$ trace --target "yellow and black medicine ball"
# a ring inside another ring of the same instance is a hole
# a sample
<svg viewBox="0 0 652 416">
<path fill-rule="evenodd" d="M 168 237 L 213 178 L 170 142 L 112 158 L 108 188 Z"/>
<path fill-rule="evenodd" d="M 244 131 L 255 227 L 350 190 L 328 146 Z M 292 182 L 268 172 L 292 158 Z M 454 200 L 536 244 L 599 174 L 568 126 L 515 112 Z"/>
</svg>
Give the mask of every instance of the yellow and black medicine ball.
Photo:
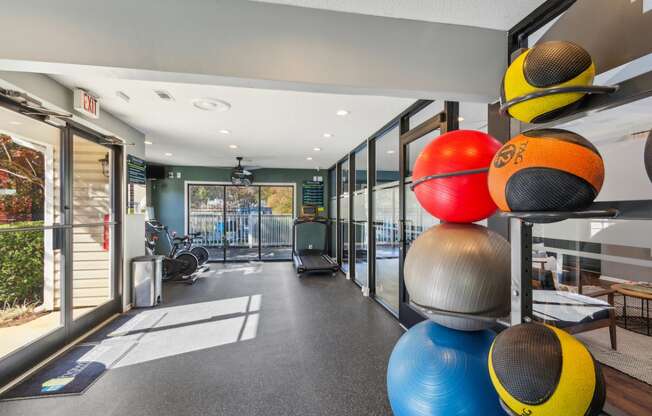
<svg viewBox="0 0 652 416">
<path fill-rule="evenodd" d="M 596 147 L 583 137 L 569 130 L 552 129 L 535 129 L 524 132 L 505 143 L 496 154 L 489 168 L 488 181 L 490 195 L 501 211 L 573 211 L 588 207 L 597 196 L 602 187 L 604 179 L 604 163 Z"/>
<path fill-rule="evenodd" d="M 514 60 L 505 72 L 501 88 L 501 102 L 505 103 L 519 97 L 553 88 L 568 87 L 584 87 L 592 85 L 595 74 L 595 66 L 589 53 L 581 47 L 571 42 L 559 41 L 547 41 L 526 50 Z M 581 92 L 571 93 L 553 93 L 540 97 L 530 99 L 510 106 L 507 111 L 510 116 L 521 121 L 529 123 L 541 123 L 553 120 L 574 107 L 585 94 Z"/>
<path fill-rule="evenodd" d="M 585 346 L 571 335 L 559 329 L 543 324 L 527 323 L 508 328 L 496 337 L 490 350 L 488 360 L 490 377 L 505 410 L 515 415 L 548 416 L 591 416 L 600 414 L 605 401 L 606 393 L 604 381 L 600 366 L 594 359 Z"/>
</svg>

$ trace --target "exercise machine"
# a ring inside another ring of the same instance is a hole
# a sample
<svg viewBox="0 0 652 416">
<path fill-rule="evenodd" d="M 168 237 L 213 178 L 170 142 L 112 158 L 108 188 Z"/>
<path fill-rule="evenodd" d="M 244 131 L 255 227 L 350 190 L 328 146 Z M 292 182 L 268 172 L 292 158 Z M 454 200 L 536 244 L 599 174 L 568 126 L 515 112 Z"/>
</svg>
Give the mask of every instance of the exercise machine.
<svg viewBox="0 0 652 416">
<path fill-rule="evenodd" d="M 210 255 L 208 251 L 204 246 L 196 244 L 195 241 L 202 233 L 192 233 L 183 237 L 178 237 L 174 232 L 171 237 L 174 239 L 176 238 L 180 245 L 178 252 L 189 251 L 197 257 L 198 262 L 200 266 L 208 262 Z"/>
<path fill-rule="evenodd" d="M 155 220 L 146 221 L 146 249 L 150 254 L 154 254 L 157 242 L 162 234 L 166 238 L 169 246 L 169 252 L 164 254 L 163 267 L 163 281 L 180 282 L 192 284 L 197 280 L 199 273 L 208 269 L 204 266 L 201 266 L 196 256 L 191 251 L 184 249 L 190 244 L 187 237 L 179 237 L 170 235 L 168 227 Z"/>
<path fill-rule="evenodd" d="M 339 265 L 327 254 L 328 248 L 330 225 L 330 221 L 326 218 L 320 217 L 317 215 L 315 207 L 304 207 L 303 216 L 295 220 L 293 224 L 293 236 L 292 243 L 293 261 L 298 275 L 311 272 L 328 272 L 335 275 L 339 269 Z M 323 226 L 323 241 L 314 241 L 309 238 L 318 235 L 321 230 Z M 300 239 L 299 233 L 303 231 L 307 238 Z"/>
</svg>

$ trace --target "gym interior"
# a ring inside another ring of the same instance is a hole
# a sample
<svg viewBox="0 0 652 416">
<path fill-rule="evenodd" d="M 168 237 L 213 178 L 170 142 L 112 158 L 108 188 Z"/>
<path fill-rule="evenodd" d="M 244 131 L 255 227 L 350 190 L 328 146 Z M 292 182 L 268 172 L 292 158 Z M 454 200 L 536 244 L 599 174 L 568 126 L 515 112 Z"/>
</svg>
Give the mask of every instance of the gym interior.
<svg viewBox="0 0 652 416">
<path fill-rule="evenodd" d="M 293 0 L 90 1 L 4 1 L 0 54 L 0 415 L 378 415 L 417 416 L 444 415 L 631 416 L 652 415 L 652 10 L 651 0 L 430 0 L 418 2 Z"/>
</svg>

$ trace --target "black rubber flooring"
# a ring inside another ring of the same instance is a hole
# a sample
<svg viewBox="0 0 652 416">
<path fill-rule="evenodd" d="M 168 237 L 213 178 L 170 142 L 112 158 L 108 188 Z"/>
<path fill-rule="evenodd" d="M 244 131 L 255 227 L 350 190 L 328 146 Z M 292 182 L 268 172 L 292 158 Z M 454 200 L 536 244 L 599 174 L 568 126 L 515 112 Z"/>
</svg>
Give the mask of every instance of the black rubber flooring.
<svg viewBox="0 0 652 416">
<path fill-rule="evenodd" d="M 156 308 L 137 310 L 124 315 L 85 342 L 106 346 L 129 342 L 129 352 L 82 395 L 22 400 L 0 403 L 1 415 L 208 415 L 390 415 L 385 380 L 388 357 L 402 331 L 397 322 L 377 304 L 361 295 L 359 288 L 342 276 L 308 275 L 300 279 L 296 277 L 291 263 L 246 263 L 210 266 L 213 270 L 193 286 L 169 284 L 164 289 L 164 304 Z"/>
</svg>

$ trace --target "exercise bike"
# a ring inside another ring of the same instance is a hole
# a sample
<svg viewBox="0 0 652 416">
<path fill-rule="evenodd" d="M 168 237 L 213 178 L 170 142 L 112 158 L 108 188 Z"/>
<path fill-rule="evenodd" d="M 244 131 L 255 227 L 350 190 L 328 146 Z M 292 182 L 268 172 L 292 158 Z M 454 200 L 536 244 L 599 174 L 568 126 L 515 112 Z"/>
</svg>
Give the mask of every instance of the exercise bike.
<svg viewBox="0 0 652 416">
<path fill-rule="evenodd" d="M 154 254 L 157 242 L 161 234 L 166 237 L 170 248 L 163 261 L 163 280 L 167 281 L 182 282 L 192 284 L 198 279 L 198 271 L 204 271 L 205 267 L 200 269 L 199 261 L 195 255 L 189 251 L 184 250 L 182 247 L 188 244 L 187 239 L 170 235 L 168 228 L 157 221 L 146 221 L 146 226 L 149 232 L 146 235 L 146 248 L 149 254 Z"/>
<path fill-rule="evenodd" d="M 195 240 L 202 234 L 198 232 L 199 233 L 192 233 L 188 235 L 183 237 L 178 237 L 175 232 L 172 235 L 173 240 L 176 239 L 180 244 L 179 252 L 188 251 L 195 255 L 197 259 L 200 266 L 205 264 L 209 259 L 210 255 L 208 251 L 204 246 L 195 244 Z"/>
</svg>

